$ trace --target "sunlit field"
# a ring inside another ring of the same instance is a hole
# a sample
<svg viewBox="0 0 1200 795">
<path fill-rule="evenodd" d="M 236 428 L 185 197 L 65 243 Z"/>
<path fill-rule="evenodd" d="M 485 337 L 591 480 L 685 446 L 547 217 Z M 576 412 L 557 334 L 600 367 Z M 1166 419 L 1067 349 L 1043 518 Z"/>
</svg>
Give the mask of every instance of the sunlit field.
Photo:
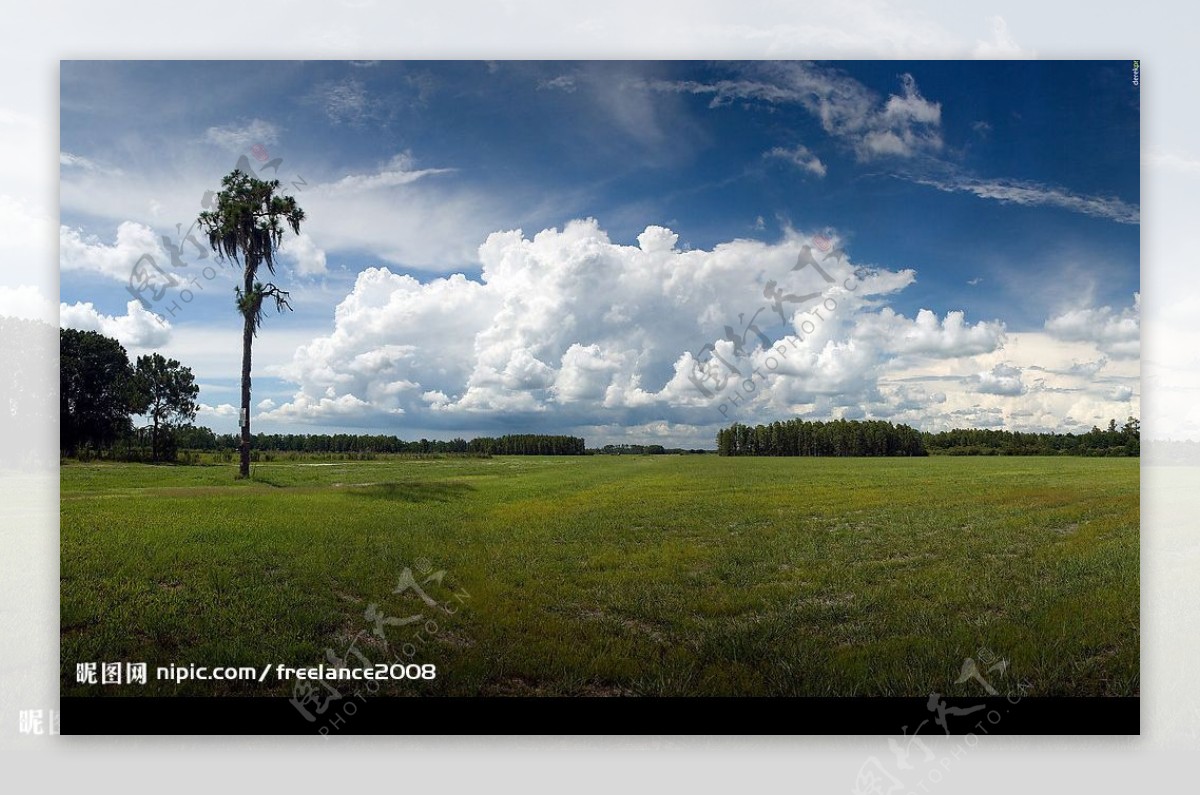
<svg viewBox="0 0 1200 795">
<path fill-rule="evenodd" d="M 709 456 L 544 457 L 257 463 L 249 481 L 235 479 L 236 465 L 170 466 L 65 463 L 61 474 L 62 694 L 292 694 L 290 683 L 266 682 L 157 682 L 115 689 L 75 684 L 77 661 L 141 661 L 158 664 L 313 666 L 334 656 L 356 663 L 397 660 L 436 665 L 437 679 L 385 683 L 383 693 L 453 695 L 876 695 L 979 694 L 979 683 L 955 684 L 963 660 L 985 646 L 1035 695 L 1133 695 L 1139 693 L 1139 471 L 1137 459 L 1035 458 L 728 458 Z M 398 589 L 406 569 L 418 586 Z"/>
</svg>

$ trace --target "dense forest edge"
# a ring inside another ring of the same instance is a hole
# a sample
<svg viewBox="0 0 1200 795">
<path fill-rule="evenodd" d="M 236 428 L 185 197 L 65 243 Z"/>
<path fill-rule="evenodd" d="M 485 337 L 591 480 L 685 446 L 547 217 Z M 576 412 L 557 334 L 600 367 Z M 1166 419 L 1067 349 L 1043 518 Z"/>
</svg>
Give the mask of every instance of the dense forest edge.
<svg viewBox="0 0 1200 795">
<path fill-rule="evenodd" d="M 717 453 L 728 456 L 836 456 L 874 457 L 944 455 L 1028 455 L 1051 456 L 1064 455 L 1130 457 L 1140 457 L 1140 421 L 1130 416 L 1121 427 L 1112 419 L 1105 430 L 1095 426 L 1085 434 L 1035 433 L 988 429 L 957 429 L 935 433 L 919 431 L 906 425 L 874 420 L 835 420 L 826 422 L 795 419 L 751 427 L 738 423 L 717 432 Z"/>
</svg>

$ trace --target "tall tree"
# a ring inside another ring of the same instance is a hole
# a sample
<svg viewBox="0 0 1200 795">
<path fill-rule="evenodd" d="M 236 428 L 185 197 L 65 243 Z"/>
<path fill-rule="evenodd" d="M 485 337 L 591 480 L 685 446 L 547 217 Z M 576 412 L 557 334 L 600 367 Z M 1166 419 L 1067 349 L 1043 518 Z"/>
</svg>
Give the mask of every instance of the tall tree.
<svg viewBox="0 0 1200 795">
<path fill-rule="evenodd" d="M 138 395 L 133 383 L 133 371 L 125 350 L 118 341 L 93 331 L 60 329 L 60 449 L 72 456 L 82 447 L 90 446 L 97 450 L 110 446 L 130 425 L 130 414 L 140 410 Z"/>
<path fill-rule="evenodd" d="M 252 342 L 263 322 L 263 302 L 268 299 L 274 300 L 276 310 L 291 309 L 288 292 L 269 282 L 258 282 L 258 271 L 264 264 L 271 275 L 275 276 L 275 258 L 286 227 L 297 235 L 305 215 L 292 196 L 276 195 L 281 183 L 277 180 L 263 181 L 236 170 L 222 179 L 222 190 L 216 194 L 214 209 L 200 213 L 198 221 L 218 257 L 231 260 L 243 267 L 243 284 L 235 289 L 237 307 L 243 318 L 243 348 L 241 386 L 241 415 L 240 476 L 249 477 L 251 436 L 250 429 L 251 363 Z"/>
<path fill-rule="evenodd" d="M 152 455 L 154 460 L 161 460 L 169 448 L 174 458 L 173 434 L 175 429 L 188 424 L 194 419 L 198 408 L 196 399 L 199 391 L 190 368 L 184 367 L 176 359 L 167 359 L 157 352 L 147 356 L 140 356 L 136 363 L 134 381 L 145 407 L 141 412 L 151 420 L 152 434 Z"/>
</svg>

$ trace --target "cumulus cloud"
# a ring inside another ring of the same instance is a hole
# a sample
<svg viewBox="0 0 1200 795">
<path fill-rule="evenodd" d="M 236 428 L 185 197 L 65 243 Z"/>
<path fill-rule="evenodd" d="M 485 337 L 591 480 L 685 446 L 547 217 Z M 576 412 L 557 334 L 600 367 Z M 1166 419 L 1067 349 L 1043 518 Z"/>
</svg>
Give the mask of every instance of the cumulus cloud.
<svg viewBox="0 0 1200 795">
<path fill-rule="evenodd" d="M 291 235 L 285 238 L 280 249 L 280 254 L 292 264 L 297 274 L 305 276 L 317 275 L 326 273 L 326 252 L 318 247 L 307 233 L 303 232 L 298 235 Z"/>
<path fill-rule="evenodd" d="M 227 419 L 239 417 L 240 413 L 238 408 L 228 403 L 216 405 L 210 405 L 202 403 L 198 404 L 197 417 L 202 422 L 206 419 Z"/>
<path fill-rule="evenodd" d="M 126 221 L 118 225 L 115 242 L 109 245 L 93 235 L 85 235 L 81 230 L 65 226 L 60 226 L 60 267 L 64 270 L 84 271 L 98 274 L 121 281 L 128 281 L 133 268 L 145 254 L 151 257 L 160 265 L 170 262 L 170 258 L 161 245 L 161 238 L 149 227 L 138 223 Z"/>
<path fill-rule="evenodd" d="M 1025 392 L 1026 388 L 1022 381 L 1022 373 L 1020 369 L 1003 364 L 997 364 L 992 370 L 978 374 L 974 379 L 979 393 L 1006 396 L 1019 396 Z"/>
<path fill-rule="evenodd" d="M 43 295 L 35 285 L 21 285 L 16 287 L 0 286 L 0 316 L 32 320 L 38 320 L 49 323 L 54 323 L 58 312 L 55 303 Z"/>
<path fill-rule="evenodd" d="M 764 156 L 786 160 L 802 170 L 819 177 L 825 177 L 827 169 L 824 163 L 804 145 L 798 145 L 790 149 L 783 147 L 776 147 L 768 151 Z"/>
<path fill-rule="evenodd" d="M 1134 293 L 1132 306 L 1117 310 L 1109 306 L 1097 307 L 1080 307 L 1067 310 L 1047 320 L 1045 324 L 1046 331 L 1057 339 L 1092 343 L 1103 353 L 1115 359 L 1136 359 L 1140 352 L 1140 294 Z"/>
<path fill-rule="evenodd" d="M 253 119 L 245 123 L 209 127 L 204 134 L 205 141 L 233 152 L 243 153 L 257 144 L 272 144 L 278 141 L 279 128 L 272 123 L 259 119 Z"/>
<path fill-rule="evenodd" d="M 862 317 L 855 329 L 854 335 L 860 339 L 871 339 L 880 349 L 899 354 L 919 354 L 943 356 L 970 356 L 995 350 L 1003 344 L 1005 331 L 1001 322 L 980 322 L 972 325 L 967 322 L 963 311 L 951 311 L 941 320 L 929 309 L 920 309 L 915 319 L 910 320 L 885 307 L 878 314 Z"/>
<path fill-rule="evenodd" d="M 659 225 L 645 228 L 634 245 L 615 244 L 593 219 L 527 236 L 519 230 L 493 233 L 478 250 L 483 272 L 479 282 L 458 275 L 422 282 L 384 267 L 366 269 L 336 310 L 334 331 L 301 347 L 278 375 L 299 385 L 293 399 L 263 411 L 265 419 L 390 425 L 399 416 L 421 428 L 474 428 L 499 422 L 514 427 L 605 424 L 635 426 L 664 421 L 675 427 L 721 423 L 718 394 L 704 386 L 700 367 L 726 361 L 725 386 L 735 382 L 732 371 L 772 373 L 751 400 L 786 412 L 816 405 L 837 407 L 907 405 L 918 399 L 935 406 L 945 394 L 879 389 L 879 380 L 898 357 L 914 361 L 938 361 L 995 352 L 1004 342 L 1004 326 L 996 321 L 968 322 L 960 311 L 940 316 L 926 309 L 909 319 L 880 304 L 915 280 L 913 270 L 860 269 L 855 277 L 849 263 L 834 259 L 823 265 L 836 282 L 828 285 L 814 269 L 793 269 L 811 239 L 790 230 L 778 244 L 736 239 L 707 250 L 680 250 L 676 233 Z M 837 307 L 814 325 L 812 310 L 823 309 L 814 292 Z M 775 346 L 785 339 L 794 340 L 781 358 Z"/>
<path fill-rule="evenodd" d="M 91 302 L 78 302 L 71 305 L 59 304 L 60 327 L 86 331 L 94 331 L 116 339 L 128 348 L 148 349 L 164 345 L 170 337 L 171 325 L 166 321 L 161 321 L 148 311 L 135 299 L 126 304 L 126 314 L 118 316 L 107 315 L 98 311 Z"/>
</svg>

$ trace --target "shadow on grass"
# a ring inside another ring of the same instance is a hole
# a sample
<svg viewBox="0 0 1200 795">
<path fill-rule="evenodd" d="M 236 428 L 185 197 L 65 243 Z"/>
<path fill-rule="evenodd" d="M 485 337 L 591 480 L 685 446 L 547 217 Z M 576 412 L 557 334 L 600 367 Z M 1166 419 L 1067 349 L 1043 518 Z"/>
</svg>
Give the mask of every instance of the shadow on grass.
<svg viewBox="0 0 1200 795">
<path fill-rule="evenodd" d="M 239 476 L 235 477 L 236 481 L 255 483 L 269 486 L 275 488 L 286 488 L 287 484 L 258 473 L 252 470 L 251 475 L 247 478 L 243 478 Z"/>
<path fill-rule="evenodd" d="M 449 502 L 463 497 L 470 492 L 475 491 L 474 487 L 466 483 L 454 482 L 438 482 L 402 481 L 357 486 L 347 489 L 348 494 L 373 499 L 414 503 L 421 502 Z"/>
</svg>

